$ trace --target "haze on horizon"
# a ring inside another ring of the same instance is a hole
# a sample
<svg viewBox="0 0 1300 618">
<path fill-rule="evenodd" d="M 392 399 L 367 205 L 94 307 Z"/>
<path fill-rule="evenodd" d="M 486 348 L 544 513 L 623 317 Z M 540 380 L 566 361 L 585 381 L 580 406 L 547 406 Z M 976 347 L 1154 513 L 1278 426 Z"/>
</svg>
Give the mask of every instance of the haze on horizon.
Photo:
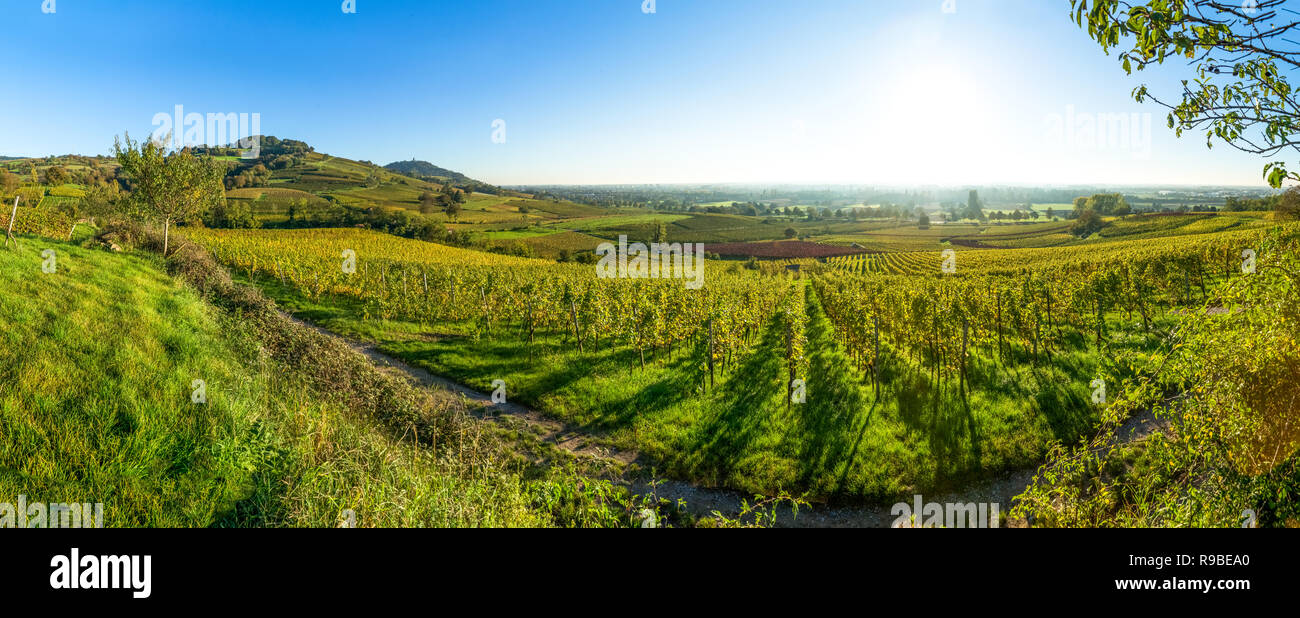
<svg viewBox="0 0 1300 618">
<path fill-rule="evenodd" d="M 337 2 L 275 3 L 236 0 L 215 8 L 129 0 L 112 5 L 65 2 L 49 15 L 33 0 L 30 13 L 18 12 L 0 49 L 12 59 L 9 78 L 31 96 L 0 98 L 1 155 L 93 154 L 108 152 L 115 134 L 148 135 L 154 115 L 180 105 L 193 112 L 259 113 L 263 133 L 306 141 L 321 152 L 382 163 L 416 158 L 500 185 L 648 184 L 1057 185 L 1217 185 L 1261 187 L 1264 160 L 1223 146 L 1208 150 L 1200 133 L 1174 138 L 1159 107 L 1132 101 L 1131 90 L 1143 82 L 1164 93 L 1177 86 L 1179 65 L 1129 78 L 1068 19 L 1068 2 L 1023 0 L 922 0 L 903 4 L 832 0 L 798 4 L 773 0 L 657 1 L 653 15 L 642 12 L 643 0 L 598 0 L 552 3 L 501 0 L 461 3 L 359 0 L 357 14 L 343 14 Z M 496 120 L 504 121 L 504 144 L 493 141 Z M 1106 132 L 1122 120 L 1128 131 Z"/>
</svg>

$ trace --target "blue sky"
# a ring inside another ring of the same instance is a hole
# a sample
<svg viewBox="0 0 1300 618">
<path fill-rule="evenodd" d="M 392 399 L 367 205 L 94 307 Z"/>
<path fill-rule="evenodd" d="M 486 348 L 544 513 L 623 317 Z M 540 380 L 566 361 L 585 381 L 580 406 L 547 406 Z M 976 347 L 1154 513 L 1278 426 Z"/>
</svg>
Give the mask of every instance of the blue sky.
<svg viewBox="0 0 1300 618">
<path fill-rule="evenodd" d="M 1260 186 L 1263 160 L 1221 146 L 1207 151 L 1203 137 L 1174 138 L 1157 106 L 1134 103 L 1129 93 L 1142 79 L 1129 77 L 1070 21 L 1067 0 L 952 0 L 946 13 L 944 0 L 656 0 L 653 15 L 642 12 L 643 0 L 356 0 L 356 14 L 344 14 L 341 0 L 114 1 L 56 0 L 54 14 L 42 13 L 42 0 L 4 0 L 0 10 L 6 96 L 0 97 L 0 155 L 107 153 L 116 134 L 148 135 L 155 115 L 183 104 L 187 112 L 258 112 L 263 133 L 307 141 L 322 152 L 380 163 L 419 158 L 497 184 L 733 182 L 896 184 L 1234 184 Z M 1149 131 L 1138 115 L 1130 141 L 1088 139 L 1087 122 L 1150 113 Z M 1185 68 L 1172 67 L 1139 77 L 1167 93 Z M 494 143 L 492 122 L 505 120 L 505 143 Z"/>
</svg>

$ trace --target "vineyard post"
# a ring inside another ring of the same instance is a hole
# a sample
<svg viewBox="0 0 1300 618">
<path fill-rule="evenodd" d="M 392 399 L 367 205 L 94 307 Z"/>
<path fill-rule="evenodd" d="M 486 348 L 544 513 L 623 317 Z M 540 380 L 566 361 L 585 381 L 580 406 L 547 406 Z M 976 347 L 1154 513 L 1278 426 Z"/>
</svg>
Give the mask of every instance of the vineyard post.
<svg viewBox="0 0 1300 618">
<path fill-rule="evenodd" d="M 707 362 L 710 375 L 710 391 L 715 387 L 715 376 L 713 350 L 714 348 L 714 342 L 713 317 L 708 318 L 708 335 Z"/>
<path fill-rule="evenodd" d="M 11 239 L 13 242 L 16 249 L 19 243 L 13 233 L 14 224 L 16 217 L 18 203 L 22 196 L 16 196 L 13 205 L 11 215 L 9 219 L 6 237 L 5 247 L 8 248 Z"/>
<path fill-rule="evenodd" d="M 963 333 L 961 354 L 960 361 L 960 389 L 964 398 L 966 394 L 966 372 L 968 333 L 968 326 L 967 319 L 963 316 Z"/>
<path fill-rule="evenodd" d="M 1049 331 L 1056 331 L 1052 315 L 1052 299 L 1050 291 L 1050 285 L 1045 283 L 1046 304 L 1046 308 L 1048 321 Z"/>
<path fill-rule="evenodd" d="M 531 351 L 531 346 L 534 342 L 535 336 L 534 303 L 532 297 L 530 297 L 528 307 L 528 321 L 529 333 L 530 353 Z"/>
<path fill-rule="evenodd" d="M 576 300 L 571 297 L 570 301 L 571 307 L 571 318 L 573 323 L 574 331 L 580 353 L 584 353 L 583 347 L 583 343 L 576 310 Z"/>
<path fill-rule="evenodd" d="M 794 346 L 793 348 L 795 334 L 794 329 L 795 323 L 789 314 L 786 314 L 786 356 L 789 367 L 789 375 L 787 381 L 786 406 L 788 412 L 792 403 L 794 382 L 797 376 L 797 370 L 794 358 Z"/>
<path fill-rule="evenodd" d="M 1034 322 L 1034 329 L 1032 343 L 1034 362 L 1035 367 L 1039 364 L 1039 358 L 1038 354 L 1039 346 L 1038 344 L 1039 340 L 1039 333 L 1041 325 L 1041 319 L 1037 311 L 1035 311 Z"/>
<path fill-rule="evenodd" d="M 1102 338 L 1102 333 L 1104 326 L 1104 315 L 1102 309 L 1102 303 L 1099 295 L 1096 302 L 1097 312 L 1097 328 L 1096 347 L 1099 352 L 1101 348 Z"/>
<path fill-rule="evenodd" d="M 1203 261 L 1198 256 L 1197 260 L 1198 268 L 1198 278 L 1199 286 L 1202 292 L 1202 301 L 1204 302 L 1208 300 L 1208 294 L 1205 283 L 1205 269 Z"/>
<path fill-rule="evenodd" d="M 1036 308 L 1035 312 L 1036 322 L 1035 335 L 1036 339 L 1043 339 L 1041 346 L 1048 364 L 1052 362 L 1050 347 L 1050 321 L 1046 339 L 1042 336 L 1041 321 L 1042 323 L 1041 310 Z"/>
<path fill-rule="evenodd" d="M 1003 346 L 1004 348 L 1003 333 L 1002 310 L 1001 294 L 999 289 L 997 293 L 997 314 L 998 336 L 998 359 L 1005 364 L 1003 356 Z"/>
<path fill-rule="evenodd" d="M 873 385 L 876 399 L 879 400 L 880 392 L 879 374 L 880 368 L 880 353 L 879 334 L 878 315 L 873 315 L 874 356 L 873 365 Z"/>
</svg>

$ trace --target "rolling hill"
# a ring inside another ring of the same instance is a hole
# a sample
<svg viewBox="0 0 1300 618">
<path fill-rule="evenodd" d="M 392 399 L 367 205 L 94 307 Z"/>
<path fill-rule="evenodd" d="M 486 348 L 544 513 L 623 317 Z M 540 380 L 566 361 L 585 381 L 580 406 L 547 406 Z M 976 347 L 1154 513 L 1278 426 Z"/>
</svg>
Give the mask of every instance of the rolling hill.
<svg viewBox="0 0 1300 618">
<path fill-rule="evenodd" d="M 482 184 L 460 173 L 436 166 L 426 161 L 411 159 L 413 160 L 394 162 L 384 166 L 384 169 L 397 173 L 415 178 L 428 179 L 438 179 L 447 181 L 453 184 Z"/>
</svg>

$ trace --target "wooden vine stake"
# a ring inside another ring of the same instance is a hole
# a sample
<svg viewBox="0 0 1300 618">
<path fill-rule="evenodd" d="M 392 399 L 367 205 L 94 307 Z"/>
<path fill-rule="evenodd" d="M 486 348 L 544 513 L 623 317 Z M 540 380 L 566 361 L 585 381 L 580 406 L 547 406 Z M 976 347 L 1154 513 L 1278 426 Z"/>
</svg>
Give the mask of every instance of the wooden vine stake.
<svg viewBox="0 0 1300 618">
<path fill-rule="evenodd" d="M 5 245 L 6 249 L 9 247 L 10 240 L 12 240 L 16 249 L 18 246 L 18 242 L 16 238 L 13 234 L 13 230 L 15 221 L 18 204 L 21 196 L 16 196 L 13 205 L 11 215 L 9 219 Z"/>
</svg>

